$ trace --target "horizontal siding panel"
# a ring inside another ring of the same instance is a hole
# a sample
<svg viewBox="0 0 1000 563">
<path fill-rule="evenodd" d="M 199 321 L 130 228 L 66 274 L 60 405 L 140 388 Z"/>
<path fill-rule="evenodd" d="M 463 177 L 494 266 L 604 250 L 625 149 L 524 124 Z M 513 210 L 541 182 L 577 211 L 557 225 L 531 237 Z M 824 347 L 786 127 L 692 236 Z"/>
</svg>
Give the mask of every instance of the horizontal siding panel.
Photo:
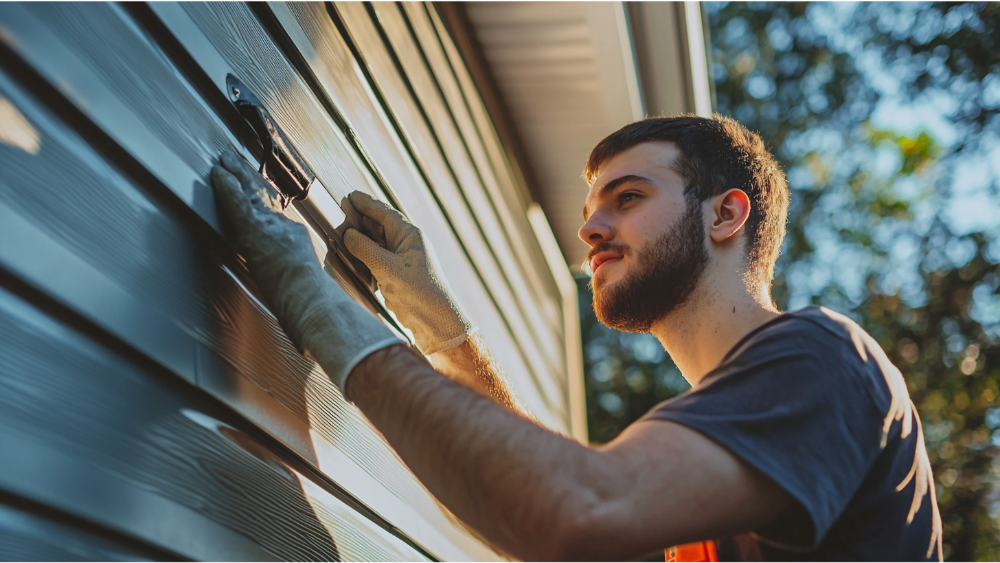
<svg viewBox="0 0 1000 563">
<path fill-rule="evenodd" d="M 0 349 L 0 361 L 6 367 L 0 385 L 0 444 L 5 454 L 0 462 L 0 484 L 2 488 L 193 560 L 426 560 L 417 550 L 358 514 L 330 492 L 281 459 L 261 440 L 213 416 L 223 416 L 185 398 L 183 391 L 147 373 L 0 289 L 0 337 L 7 345 Z"/>
<path fill-rule="evenodd" d="M 17 104 L 41 132 L 41 151 L 32 160 L 4 144 L 0 149 L 6 172 L 2 185 L 11 195 L 29 191 L 37 197 L 8 196 L 4 200 L 20 206 L 10 213 L 23 219 L 22 224 L 7 221 L 3 228 L 20 229 L 20 239 L 44 241 L 49 246 L 35 258 L 3 247 L 5 266 L 183 377 L 197 383 L 267 430 L 429 549 L 460 560 L 469 556 L 453 544 L 468 535 L 441 509 L 354 407 L 346 404 L 323 373 L 296 352 L 268 312 L 252 294 L 253 287 L 232 255 L 214 255 L 212 247 L 225 247 L 220 238 L 208 246 L 192 237 L 198 218 L 170 217 L 158 204 L 158 186 L 133 187 L 84 144 L 22 98 Z M 68 61 L 79 65 L 70 74 L 59 73 L 78 42 L 87 42 L 90 28 L 107 30 L 107 46 L 112 48 L 111 31 L 120 30 L 120 40 L 137 60 L 168 63 L 115 6 L 93 5 L 60 5 L 60 9 L 78 11 L 44 25 L 80 22 L 49 34 L 51 45 L 34 53 L 36 67 L 51 72 L 51 80 L 67 89 L 101 84 L 97 73 L 79 78 L 88 65 L 69 57 Z M 215 129 L 214 134 L 186 140 L 199 150 L 197 168 L 206 172 L 215 158 L 228 145 L 212 146 L 211 141 L 232 138 L 212 112 L 186 114 L 184 100 L 156 107 L 157 97 L 148 97 L 140 116 L 165 111 L 164 122 L 179 123 L 200 118 L 199 127 Z M 73 186 L 73 197 L 61 198 L 33 189 L 36 185 Z M 183 82 L 178 72 L 168 65 L 154 80 Z M 143 327 L 163 316 L 165 331 L 144 336 Z M 202 104 L 191 87 L 175 87 L 193 105 Z M 117 321 L 113 312 L 127 305 L 132 324 Z M 182 361 L 157 348 L 174 341 Z M 88 270 L 97 273 L 74 287 L 68 281 Z M 59 246 L 64 254 L 78 254 L 78 261 L 57 261 Z M 126 147 L 141 154 L 150 147 L 132 142 Z M 47 258 L 53 266 L 47 271 L 36 270 Z M 101 239 L 93 231 L 123 234 Z M 350 162 L 325 165 L 349 169 Z M 146 131 L 168 135 L 148 124 Z M 95 113 L 102 108 L 84 107 L 86 111 Z M 80 207 L 79 198 L 93 207 Z M 37 17 L 35 26 L 46 29 Z M 115 260 L 127 266 L 114 268 Z M 166 284 L 170 291 L 156 292 Z"/>
<path fill-rule="evenodd" d="M 0 146 L 0 354 L 0 450 L 0 493 L 19 495 L 111 531 L 99 538 L 68 531 L 75 553 L 105 553 L 119 536 L 134 550 L 149 544 L 152 553 L 211 560 L 356 560 L 495 559 L 500 556 L 477 540 L 427 492 L 355 406 L 348 404 L 318 366 L 297 352 L 265 305 L 244 266 L 221 235 L 208 171 L 225 149 L 255 160 L 239 138 L 246 126 L 228 99 L 226 75 L 233 74 L 253 90 L 318 177 L 312 197 L 285 210 L 289 218 L 306 225 L 331 277 L 373 314 L 389 316 L 330 249 L 326 235 L 334 226 L 322 211 L 357 189 L 398 207 L 425 232 L 437 251 L 445 276 L 539 422 L 566 434 L 570 432 L 564 299 L 525 214 L 529 203 L 457 50 L 430 5 L 234 3 L 0 4 L 0 81 L 0 103 L 18 117 L 23 140 Z M 7 508 L 0 494 L 0 533 L 14 529 L 15 542 L 0 536 L 0 553 L 58 553 L 43 541 L 27 549 L 24 539 L 63 526 Z M 589 74 L 575 83 L 585 93 Z"/>
<path fill-rule="evenodd" d="M 21 508 L 0 502 L 0 561 L 148 561 L 178 559 L 178 555 L 147 547 L 120 537 L 109 538 L 104 534 L 94 534 L 91 529 L 83 530 Z"/>
</svg>

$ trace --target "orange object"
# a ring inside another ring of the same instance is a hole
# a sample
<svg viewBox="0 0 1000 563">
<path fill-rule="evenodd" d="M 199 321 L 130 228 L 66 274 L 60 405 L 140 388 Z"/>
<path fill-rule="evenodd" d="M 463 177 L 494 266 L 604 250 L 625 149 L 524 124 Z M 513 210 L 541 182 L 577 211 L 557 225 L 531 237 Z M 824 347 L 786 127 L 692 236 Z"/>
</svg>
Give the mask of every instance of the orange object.
<svg viewBox="0 0 1000 563">
<path fill-rule="evenodd" d="M 665 549 L 665 562 L 719 562 L 716 545 L 714 541 L 704 541 L 681 545 Z"/>
</svg>

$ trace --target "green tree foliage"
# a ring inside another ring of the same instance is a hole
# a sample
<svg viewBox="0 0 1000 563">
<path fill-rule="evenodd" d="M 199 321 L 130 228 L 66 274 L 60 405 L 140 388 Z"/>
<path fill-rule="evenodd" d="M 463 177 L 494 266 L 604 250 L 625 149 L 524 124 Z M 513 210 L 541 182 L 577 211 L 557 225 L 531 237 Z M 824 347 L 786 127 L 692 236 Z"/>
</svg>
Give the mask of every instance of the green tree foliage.
<svg viewBox="0 0 1000 563">
<path fill-rule="evenodd" d="M 717 109 L 759 132 L 788 173 L 792 194 L 788 235 L 778 266 L 773 295 L 780 309 L 792 310 L 816 303 L 853 316 L 876 338 L 907 377 L 911 394 L 921 415 L 935 475 L 945 531 L 945 556 L 953 560 L 1000 560 L 1000 314 L 1000 227 L 997 178 L 1000 174 L 1000 14 L 999 4 L 865 3 L 708 3 Z M 590 294 L 581 280 L 581 304 L 591 437 L 604 443 L 659 402 L 688 387 L 649 335 L 623 335 L 598 324 L 589 305 Z"/>
</svg>

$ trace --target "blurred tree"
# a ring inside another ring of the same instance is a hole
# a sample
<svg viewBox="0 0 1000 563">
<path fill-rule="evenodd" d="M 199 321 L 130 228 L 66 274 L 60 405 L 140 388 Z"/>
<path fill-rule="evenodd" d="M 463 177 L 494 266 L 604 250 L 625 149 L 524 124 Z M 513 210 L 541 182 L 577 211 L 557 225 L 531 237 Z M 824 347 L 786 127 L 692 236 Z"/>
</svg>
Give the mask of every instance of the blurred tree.
<svg viewBox="0 0 1000 563">
<path fill-rule="evenodd" d="M 818 303 L 852 316 L 877 339 L 908 378 L 910 391 L 922 417 L 945 527 L 945 557 L 954 560 L 1000 560 L 1000 387 L 1000 220 L 996 222 L 1000 152 L 1000 5 L 993 3 L 750 3 L 706 3 L 710 26 L 717 109 L 759 132 L 786 169 L 792 191 L 789 230 L 774 286 L 775 301 L 783 311 Z M 591 439 L 606 442 L 658 402 L 688 388 L 652 336 L 619 334 L 597 323 L 590 306 L 591 295 L 581 279 L 581 303 Z"/>
</svg>

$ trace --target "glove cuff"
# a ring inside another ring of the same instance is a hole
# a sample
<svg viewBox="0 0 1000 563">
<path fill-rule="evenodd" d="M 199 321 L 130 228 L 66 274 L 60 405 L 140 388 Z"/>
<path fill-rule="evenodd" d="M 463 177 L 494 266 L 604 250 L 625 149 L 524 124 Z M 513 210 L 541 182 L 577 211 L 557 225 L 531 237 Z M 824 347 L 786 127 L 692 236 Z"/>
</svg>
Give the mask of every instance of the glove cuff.
<svg viewBox="0 0 1000 563">
<path fill-rule="evenodd" d="M 368 343 L 350 351 L 335 360 L 328 359 L 321 351 L 319 359 L 309 350 L 305 350 L 304 354 L 322 367 L 332 382 L 340 391 L 345 400 L 353 404 L 353 400 L 348 396 L 346 383 L 355 367 L 370 355 L 380 350 L 396 344 L 407 344 L 391 333 L 388 337 Z M 331 365 L 337 361 L 339 365 Z"/>
<path fill-rule="evenodd" d="M 420 350 L 423 355 L 430 355 L 457 347 L 467 341 L 470 334 L 464 333 L 459 336 L 450 340 L 443 342 L 434 342 L 434 344 L 424 349 Z"/>
<path fill-rule="evenodd" d="M 421 349 L 421 353 L 425 355 L 430 355 L 455 348 L 463 344 L 479 331 L 477 327 L 472 327 L 464 333 L 447 341 L 441 342 L 435 342 L 425 350 Z"/>
<path fill-rule="evenodd" d="M 345 384 L 352 370 L 366 357 L 376 351 L 395 344 L 405 343 L 370 312 L 349 298 L 337 287 L 326 286 L 324 291 L 313 299 L 294 332 L 300 337 L 296 343 L 302 353 L 316 361 L 345 397 Z M 332 279 L 328 283 L 335 285 Z"/>
</svg>

